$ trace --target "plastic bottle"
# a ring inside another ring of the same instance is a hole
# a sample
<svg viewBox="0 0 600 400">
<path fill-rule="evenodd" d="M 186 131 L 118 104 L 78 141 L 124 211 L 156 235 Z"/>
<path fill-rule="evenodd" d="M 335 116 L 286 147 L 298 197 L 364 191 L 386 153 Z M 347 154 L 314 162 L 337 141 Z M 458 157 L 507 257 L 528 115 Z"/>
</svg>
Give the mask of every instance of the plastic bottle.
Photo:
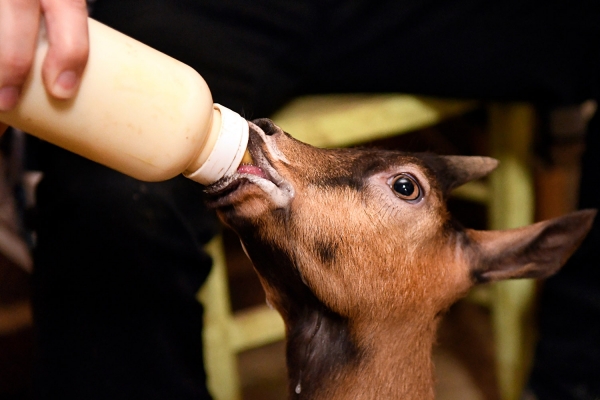
<svg viewBox="0 0 600 400">
<path fill-rule="evenodd" d="M 16 108 L 8 112 L 0 112 L 0 121 L 78 154 L 141 180 L 150 181 L 167 180 L 181 173 L 202 184 L 209 184 L 235 172 L 246 150 L 248 138 L 248 122 L 239 115 L 213 102 L 208 86 L 199 74 L 188 66 L 94 20 L 89 19 L 90 54 L 77 95 L 71 100 L 57 100 L 48 95 L 42 83 L 41 66 L 48 47 L 45 31 L 41 32 L 33 66 Z"/>
</svg>

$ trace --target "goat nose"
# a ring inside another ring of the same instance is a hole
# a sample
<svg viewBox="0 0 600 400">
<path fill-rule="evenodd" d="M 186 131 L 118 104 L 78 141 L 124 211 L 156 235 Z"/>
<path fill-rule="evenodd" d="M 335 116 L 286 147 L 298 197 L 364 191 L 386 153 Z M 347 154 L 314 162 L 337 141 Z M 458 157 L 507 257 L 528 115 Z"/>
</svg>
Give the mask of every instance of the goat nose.
<svg viewBox="0 0 600 400">
<path fill-rule="evenodd" d="M 265 118 L 261 119 L 258 119 L 252 122 L 255 124 L 260 127 L 267 136 L 272 136 L 280 132 L 281 131 L 279 127 L 273 123 L 270 119 Z"/>
<path fill-rule="evenodd" d="M 276 134 L 278 131 L 273 124 L 271 124 L 270 129 L 265 130 L 265 134 L 268 136 L 272 136 Z"/>
</svg>

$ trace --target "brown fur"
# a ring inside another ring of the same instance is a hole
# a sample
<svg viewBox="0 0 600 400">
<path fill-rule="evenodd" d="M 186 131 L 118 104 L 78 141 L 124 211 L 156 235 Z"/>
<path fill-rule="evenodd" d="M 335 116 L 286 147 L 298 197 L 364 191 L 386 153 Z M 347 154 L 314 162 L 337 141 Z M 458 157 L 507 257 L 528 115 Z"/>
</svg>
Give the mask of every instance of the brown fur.
<svg viewBox="0 0 600 400">
<path fill-rule="evenodd" d="M 440 314 L 476 283 L 508 278 L 542 277 L 555 272 L 575 249 L 588 231 L 595 212 L 587 211 L 513 231 L 481 232 L 461 228 L 451 219 L 445 204 L 448 193 L 455 187 L 489 173 L 497 164 L 494 160 L 482 157 L 452 157 L 359 149 L 328 150 L 315 148 L 296 141 L 268 120 L 258 120 L 252 128 L 249 148 L 256 164 L 264 171 L 269 180 L 246 174 L 237 174 L 208 188 L 213 204 L 223 221 L 237 232 L 260 277 L 269 302 L 280 312 L 286 325 L 289 397 L 296 399 L 434 399 L 431 351 Z M 408 174 L 421 186 L 422 198 L 407 201 L 394 193 L 391 184 L 398 174 Z"/>
</svg>

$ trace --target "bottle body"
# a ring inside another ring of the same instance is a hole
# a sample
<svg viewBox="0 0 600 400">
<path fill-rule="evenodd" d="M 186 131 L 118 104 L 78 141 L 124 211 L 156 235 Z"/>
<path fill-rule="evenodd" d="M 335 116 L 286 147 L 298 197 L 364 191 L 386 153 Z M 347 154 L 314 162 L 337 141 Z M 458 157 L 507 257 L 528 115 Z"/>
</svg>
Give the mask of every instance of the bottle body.
<svg viewBox="0 0 600 400">
<path fill-rule="evenodd" d="M 23 88 L 21 98 L 15 109 L 0 114 L 1 121 L 78 154 L 141 180 L 156 181 L 169 179 L 181 173 L 194 171 L 207 160 L 220 135 L 222 114 L 214 108 L 209 88 L 200 75 L 190 67 L 104 25 L 89 19 L 90 52 L 77 95 L 71 100 L 55 100 L 47 94 L 42 83 L 41 66 L 47 50 L 47 42 L 42 34 L 39 41 L 33 68 Z M 233 155 L 226 154 L 230 163 L 235 162 Z"/>
</svg>

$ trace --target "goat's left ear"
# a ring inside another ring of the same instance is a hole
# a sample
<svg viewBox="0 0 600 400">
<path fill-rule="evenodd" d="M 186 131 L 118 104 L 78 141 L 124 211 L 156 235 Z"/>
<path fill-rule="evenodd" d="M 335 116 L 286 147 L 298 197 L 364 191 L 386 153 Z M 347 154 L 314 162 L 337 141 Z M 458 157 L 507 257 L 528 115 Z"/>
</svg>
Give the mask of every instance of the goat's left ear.
<svg viewBox="0 0 600 400">
<path fill-rule="evenodd" d="M 477 283 L 518 278 L 543 278 L 554 274 L 567 260 L 581 243 L 591 227 L 597 210 L 582 210 L 565 216 L 541 222 L 520 228 L 501 231 L 483 231 L 467 230 L 468 244 L 466 251 L 468 255 L 472 275 Z"/>
<path fill-rule="evenodd" d="M 442 188 L 443 193 L 447 196 L 452 190 L 470 181 L 478 179 L 486 176 L 498 166 L 498 160 L 489 157 L 471 156 L 436 156 L 438 160 L 430 161 L 430 165 L 436 172 L 437 178 Z"/>
</svg>

